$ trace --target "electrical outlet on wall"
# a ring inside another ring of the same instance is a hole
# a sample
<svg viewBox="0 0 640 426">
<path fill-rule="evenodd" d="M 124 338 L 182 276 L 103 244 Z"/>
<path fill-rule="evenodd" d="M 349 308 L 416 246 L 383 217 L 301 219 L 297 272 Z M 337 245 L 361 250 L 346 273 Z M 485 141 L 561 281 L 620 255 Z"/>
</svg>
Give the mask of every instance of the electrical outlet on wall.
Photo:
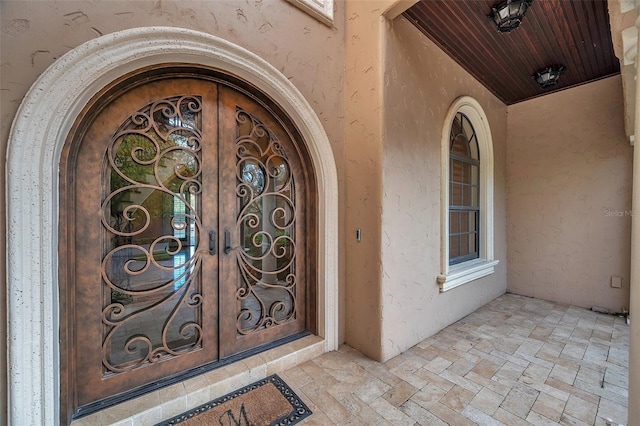
<svg viewBox="0 0 640 426">
<path fill-rule="evenodd" d="M 612 276 L 611 279 L 610 284 L 612 288 L 622 288 L 622 277 L 614 276 Z"/>
</svg>

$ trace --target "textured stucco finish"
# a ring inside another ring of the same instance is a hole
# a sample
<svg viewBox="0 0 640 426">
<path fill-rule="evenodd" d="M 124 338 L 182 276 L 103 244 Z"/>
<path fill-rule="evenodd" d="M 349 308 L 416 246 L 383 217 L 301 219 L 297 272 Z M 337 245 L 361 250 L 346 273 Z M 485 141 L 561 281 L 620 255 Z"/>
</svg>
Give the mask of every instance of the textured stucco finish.
<svg viewBox="0 0 640 426">
<path fill-rule="evenodd" d="M 380 323 L 380 291 L 381 269 L 380 246 L 381 231 L 380 226 L 382 179 L 381 167 L 382 161 L 382 113 L 383 91 L 382 87 L 383 63 L 381 44 L 385 31 L 385 21 L 382 15 L 383 2 L 363 1 L 352 1 L 345 4 L 345 18 L 348 24 L 345 30 L 346 75 L 345 86 L 345 135 L 346 185 L 346 292 L 346 342 L 376 360 L 381 360 Z M 356 241 L 355 234 L 357 228 L 361 229 L 361 241 Z"/>
<path fill-rule="evenodd" d="M 510 106 L 508 110 L 508 272 L 508 290 L 516 293 L 589 308 L 595 305 L 618 311 L 623 307 L 629 308 L 632 149 L 625 135 L 621 77 L 615 76 L 589 84 Z M 610 276 L 623 277 L 623 287 L 619 289 L 610 287 Z"/>
<path fill-rule="evenodd" d="M 376 360 L 389 359 L 506 291 L 505 170 L 506 106 L 496 98 L 402 17 L 389 21 L 382 16 L 392 2 L 359 1 L 346 3 L 346 30 L 345 141 L 347 209 L 346 214 L 346 342 Z M 443 121 L 450 106 L 456 98 L 467 94 L 477 99 L 485 109 L 493 131 L 495 159 L 495 258 L 501 260 L 495 274 L 444 294 L 439 293 L 436 277 L 440 272 L 440 144 Z M 362 242 L 354 240 L 357 227 L 362 230 Z"/>
<path fill-rule="evenodd" d="M 386 49 L 384 120 L 382 222 L 382 359 L 388 359 L 473 311 L 506 291 L 506 209 L 505 176 L 507 107 L 405 19 L 400 17 L 393 21 L 388 33 Z M 492 133 L 494 158 L 494 258 L 500 261 L 494 274 L 440 294 L 436 279 L 441 267 L 441 140 L 445 117 L 450 107 L 459 96 L 471 96 L 479 102 L 487 116 Z"/>
<path fill-rule="evenodd" d="M 637 63 L 639 57 L 638 34 L 638 9 L 640 5 L 639 0 L 609 0 L 608 4 L 614 53 L 620 59 L 624 109 L 624 115 L 626 135 L 636 138 L 640 135 L 640 109 L 637 105 L 640 101 L 637 91 L 638 68 Z M 640 263 L 638 259 L 640 252 L 640 216 L 636 215 L 631 217 L 631 259 L 629 285 L 629 309 L 631 318 L 637 317 L 640 310 Z M 630 327 L 629 352 L 629 386 L 628 401 L 636 401 L 640 399 L 640 323 L 632 320 Z M 632 212 L 640 212 L 640 166 L 640 153 L 637 142 L 633 150 L 633 163 L 632 192 Z M 631 425 L 640 424 L 640 404 L 629 404 L 628 417 Z"/>
</svg>

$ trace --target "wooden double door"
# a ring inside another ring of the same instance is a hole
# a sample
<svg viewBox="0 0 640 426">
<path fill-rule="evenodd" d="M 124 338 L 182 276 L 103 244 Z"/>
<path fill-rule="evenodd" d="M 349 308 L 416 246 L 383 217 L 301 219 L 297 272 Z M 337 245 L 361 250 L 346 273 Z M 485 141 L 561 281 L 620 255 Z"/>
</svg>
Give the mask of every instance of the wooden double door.
<svg viewBox="0 0 640 426">
<path fill-rule="evenodd" d="M 64 183 L 68 210 L 63 219 L 66 296 L 61 309 L 70 316 L 62 333 L 71 345 L 67 352 L 71 412 L 180 374 L 310 329 L 307 307 L 311 298 L 308 259 L 311 253 L 309 174 L 294 131 L 265 103 L 248 91 L 214 78 L 204 78 L 186 73 L 139 83 L 104 97 L 76 128 L 74 141 L 70 145 Z"/>
</svg>

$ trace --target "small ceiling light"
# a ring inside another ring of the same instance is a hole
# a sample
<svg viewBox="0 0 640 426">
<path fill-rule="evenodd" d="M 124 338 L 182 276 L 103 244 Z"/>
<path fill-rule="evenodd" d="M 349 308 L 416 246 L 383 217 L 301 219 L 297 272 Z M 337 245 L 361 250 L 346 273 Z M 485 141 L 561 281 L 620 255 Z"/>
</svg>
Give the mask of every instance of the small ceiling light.
<svg viewBox="0 0 640 426">
<path fill-rule="evenodd" d="M 543 90 L 554 86 L 558 83 L 559 76 L 564 72 L 566 68 L 561 65 L 555 65 L 546 68 L 542 70 L 536 72 L 533 76 Z"/>
<path fill-rule="evenodd" d="M 499 32 L 508 32 L 517 28 L 520 24 L 526 12 L 531 5 L 533 0 L 506 0 L 499 4 L 492 7 L 492 14 L 488 17 L 493 20 Z"/>
</svg>

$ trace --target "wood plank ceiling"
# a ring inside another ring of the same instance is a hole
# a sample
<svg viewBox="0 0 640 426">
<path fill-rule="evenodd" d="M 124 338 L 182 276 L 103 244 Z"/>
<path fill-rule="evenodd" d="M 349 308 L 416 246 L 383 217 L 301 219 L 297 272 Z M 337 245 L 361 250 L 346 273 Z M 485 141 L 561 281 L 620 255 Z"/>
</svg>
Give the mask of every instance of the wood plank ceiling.
<svg viewBox="0 0 640 426">
<path fill-rule="evenodd" d="M 620 72 L 619 60 L 614 55 L 606 0 L 534 0 L 519 27 L 509 33 L 499 33 L 489 17 L 493 6 L 499 4 L 502 0 L 421 0 L 402 14 L 406 18 L 507 105 L 610 76 Z M 535 72 L 553 65 L 563 65 L 566 69 L 555 88 L 541 89 L 533 77 Z"/>
</svg>

